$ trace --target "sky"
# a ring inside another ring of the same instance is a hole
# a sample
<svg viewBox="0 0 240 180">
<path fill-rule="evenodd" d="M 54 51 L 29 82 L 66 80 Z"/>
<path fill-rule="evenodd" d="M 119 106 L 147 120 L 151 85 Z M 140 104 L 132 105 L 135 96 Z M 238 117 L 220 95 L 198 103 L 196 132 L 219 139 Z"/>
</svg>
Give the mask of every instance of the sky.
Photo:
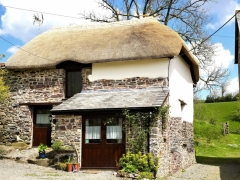
<svg viewBox="0 0 240 180">
<path fill-rule="evenodd" d="M 38 35 L 53 27 L 66 26 L 80 24 L 89 24 L 91 22 L 78 18 L 80 17 L 79 12 L 85 12 L 94 11 L 100 14 L 107 13 L 98 7 L 97 0 L 43 0 L 39 1 L 33 0 L 0 0 L 0 37 L 4 38 L 6 41 L 0 38 L 0 54 L 4 54 L 6 57 L 0 61 L 1 62 L 6 62 L 11 55 L 19 49 L 14 46 L 22 46 Z M 229 69 L 230 75 L 229 79 L 228 93 L 236 93 L 238 90 L 238 69 L 236 64 L 234 64 L 234 49 L 235 43 L 234 39 L 235 35 L 235 18 L 231 21 L 213 36 L 212 42 L 218 46 L 217 54 L 214 58 L 218 65 L 221 65 Z M 235 10 L 240 10 L 240 0 L 215 0 L 215 2 L 208 3 L 205 8 L 209 9 L 208 13 L 212 16 L 212 21 L 206 27 L 210 34 L 214 32 L 235 14 Z M 40 27 L 37 23 L 33 24 L 33 14 L 40 15 L 39 13 L 23 10 L 24 9 L 63 15 L 63 16 L 50 15 L 43 13 L 44 18 L 43 23 Z M 203 99 L 210 93 L 204 91 L 198 96 Z M 67 17 L 62 17 L 65 16 L 70 16 L 73 18 Z M 21 10 L 14 8 L 20 8 Z"/>
</svg>

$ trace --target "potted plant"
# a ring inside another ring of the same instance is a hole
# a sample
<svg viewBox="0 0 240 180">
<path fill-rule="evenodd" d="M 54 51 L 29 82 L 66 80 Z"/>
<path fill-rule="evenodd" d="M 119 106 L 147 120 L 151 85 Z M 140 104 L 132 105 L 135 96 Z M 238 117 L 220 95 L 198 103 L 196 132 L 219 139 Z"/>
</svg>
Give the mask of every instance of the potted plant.
<svg viewBox="0 0 240 180">
<path fill-rule="evenodd" d="M 71 163 L 71 159 L 69 155 L 67 162 L 67 172 L 72 172 L 73 168 L 73 164 Z"/>
<path fill-rule="evenodd" d="M 80 163 L 76 162 L 73 162 L 73 172 L 79 172 L 80 170 Z"/>
<path fill-rule="evenodd" d="M 45 152 L 46 154 L 45 150 L 47 149 L 47 145 L 45 145 L 42 143 L 40 143 L 39 147 L 38 145 L 39 158 L 44 159 L 45 157 Z"/>
</svg>

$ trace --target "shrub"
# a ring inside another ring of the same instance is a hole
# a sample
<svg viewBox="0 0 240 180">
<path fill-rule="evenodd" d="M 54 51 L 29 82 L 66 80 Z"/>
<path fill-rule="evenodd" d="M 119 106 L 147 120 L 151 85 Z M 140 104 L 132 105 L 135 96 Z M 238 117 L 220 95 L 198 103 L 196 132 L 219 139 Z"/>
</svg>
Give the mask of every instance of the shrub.
<svg viewBox="0 0 240 180">
<path fill-rule="evenodd" d="M 67 163 L 58 162 L 56 165 L 56 169 L 63 170 L 63 171 L 66 170 L 67 165 L 65 164 Z"/>
<path fill-rule="evenodd" d="M 159 166 L 159 157 L 153 158 L 152 154 L 151 153 L 145 154 L 143 154 L 140 152 L 136 154 L 130 153 L 128 152 L 122 156 L 119 161 L 121 167 L 123 172 L 131 173 L 142 172 L 153 172 L 155 175 L 157 171 Z"/>
<path fill-rule="evenodd" d="M 62 146 L 62 142 L 60 141 L 54 141 L 52 145 L 51 146 L 54 151 L 60 150 Z"/>
<path fill-rule="evenodd" d="M 240 108 L 239 106 L 236 110 L 232 111 L 230 116 L 233 121 L 240 121 Z"/>
<path fill-rule="evenodd" d="M 212 118 L 209 120 L 209 124 L 215 125 L 216 123 L 216 119 Z"/>
<path fill-rule="evenodd" d="M 194 106 L 194 119 L 203 120 L 205 119 L 206 109 L 206 108 L 205 104 L 201 103 L 195 103 Z"/>
<path fill-rule="evenodd" d="M 237 134 L 240 134 L 240 128 L 237 128 L 236 131 Z"/>
<path fill-rule="evenodd" d="M 152 180 L 153 178 L 153 174 L 150 172 L 140 172 L 140 176 L 138 178 L 139 180 L 142 179 L 146 178 L 147 179 Z"/>
<path fill-rule="evenodd" d="M 0 157 L 7 154 L 7 151 L 4 149 L 0 147 Z"/>
<path fill-rule="evenodd" d="M 213 139 L 218 139 L 223 136 L 222 130 L 222 126 L 221 125 L 217 125 L 209 124 L 204 121 L 196 120 L 194 120 L 194 129 L 195 141 L 199 141 L 198 140 L 199 137 L 208 139 L 208 143 L 209 142 Z"/>
</svg>

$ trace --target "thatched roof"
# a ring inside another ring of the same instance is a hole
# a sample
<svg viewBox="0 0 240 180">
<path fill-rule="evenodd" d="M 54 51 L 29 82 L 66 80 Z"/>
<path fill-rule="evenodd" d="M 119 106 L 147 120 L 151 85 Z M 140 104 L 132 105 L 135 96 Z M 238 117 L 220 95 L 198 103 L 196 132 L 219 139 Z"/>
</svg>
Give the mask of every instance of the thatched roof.
<svg viewBox="0 0 240 180">
<path fill-rule="evenodd" d="M 52 113 L 61 112 L 85 111 L 96 110 L 101 110 L 108 109 L 116 110 L 128 108 L 128 109 L 143 108 L 160 107 L 166 98 L 168 94 L 169 90 L 166 88 L 153 88 L 151 89 L 122 90 L 112 91 L 98 91 L 88 92 L 84 91 L 75 95 L 69 99 L 68 99 L 59 105 L 54 107 L 51 111 Z"/>
<path fill-rule="evenodd" d="M 6 63 L 6 68 L 11 69 L 49 68 L 53 67 L 62 62 L 69 60 L 85 64 L 90 63 L 105 62 L 127 60 L 147 59 L 156 58 L 167 58 L 179 55 L 180 51 L 183 49 L 193 66 L 195 78 L 197 81 L 199 77 L 198 68 L 198 63 L 192 54 L 188 52 L 186 44 L 176 32 L 166 26 L 161 24 L 153 18 L 147 18 L 118 22 L 107 24 L 72 26 L 60 28 L 54 28 L 36 37 L 21 48 L 25 51 L 20 50 L 11 56 Z"/>
</svg>

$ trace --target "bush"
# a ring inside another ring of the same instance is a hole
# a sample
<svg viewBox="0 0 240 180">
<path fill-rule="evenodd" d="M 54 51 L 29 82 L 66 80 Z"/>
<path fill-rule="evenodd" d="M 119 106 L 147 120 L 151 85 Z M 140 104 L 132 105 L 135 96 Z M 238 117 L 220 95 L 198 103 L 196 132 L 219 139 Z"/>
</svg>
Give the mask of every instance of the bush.
<svg viewBox="0 0 240 180">
<path fill-rule="evenodd" d="M 239 106 L 236 110 L 232 111 L 230 116 L 233 121 L 240 121 L 240 108 Z"/>
<path fill-rule="evenodd" d="M 67 167 L 66 163 L 58 162 L 55 167 L 57 167 L 55 168 L 61 170 L 65 171 Z"/>
<path fill-rule="evenodd" d="M 203 138 L 208 139 L 208 144 L 211 140 L 212 139 L 218 139 L 223 136 L 222 130 L 222 126 L 221 125 L 217 125 L 209 124 L 204 121 L 196 120 L 194 120 L 194 129 L 195 141 L 199 141 L 198 140 L 199 137 Z"/>
<path fill-rule="evenodd" d="M 194 103 L 194 119 L 203 120 L 205 119 L 206 109 L 206 108 L 205 104 L 201 103 Z"/>
<path fill-rule="evenodd" d="M 54 151 L 60 150 L 62 146 L 62 142 L 60 141 L 54 141 L 52 145 L 51 146 Z"/>
<path fill-rule="evenodd" d="M 212 118 L 209 120 L 209 124 L 216 125 L 216 121 L 217 123 L 216 119 Z"/>
<path fill-rule="evenodd" d="M 125 154 L 120 158 L 119 162 L 123 172 L 131 173 L 144 172 L 153 172 L 155 175 L 157 171 L 159 166 L 159 157 L 153 158 L 152 154 L 151 153 L 145 154 L 143 154 L 140 152 L 136 154 L 130 153 L 129 152 Z"/>
<path fill-rule="evenodd" d="M 137 178 L 140 180 L 141 178 L 141 180 L 145 178 L 151 180 L 153 179 L 153 174 L 150 172 L 140 172 L 140 176 Z"/>
</svg>

